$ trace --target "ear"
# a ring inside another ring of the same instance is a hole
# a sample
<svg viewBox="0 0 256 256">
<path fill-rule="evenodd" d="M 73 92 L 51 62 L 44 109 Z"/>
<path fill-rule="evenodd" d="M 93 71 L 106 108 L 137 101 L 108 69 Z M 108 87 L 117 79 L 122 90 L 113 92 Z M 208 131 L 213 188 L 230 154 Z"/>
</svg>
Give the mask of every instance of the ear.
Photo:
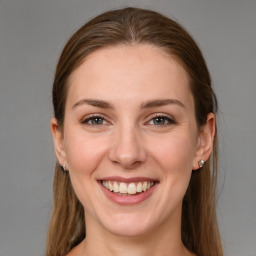
<svg viewBox="0 0 256 256">
<path fill-rule="evenodd" d="M 66 164 L 66 154 L 64 148 L 63 138 L 63 134 L 58 124 L 58 122 L 56 118 L 52 118 L 51 121 L 51 131 L 53 139 L 55 150 L 56 155 L 60 165 L 62 165 Z"/>
<path fill-rule="evenodd" d="M 206 162 L 209 158 L 211 154 L 213 146 L 213 143 L 216 131 L 216 118 L 214 113 L 209 113 L 207 117 L 207 120 L 204 126 L 200 129 L 198 139 L 198 144 L 193 163 L 193 170 L 195 170 L 199 169 L 198 161 L 202 160 Z"/>
</svg>

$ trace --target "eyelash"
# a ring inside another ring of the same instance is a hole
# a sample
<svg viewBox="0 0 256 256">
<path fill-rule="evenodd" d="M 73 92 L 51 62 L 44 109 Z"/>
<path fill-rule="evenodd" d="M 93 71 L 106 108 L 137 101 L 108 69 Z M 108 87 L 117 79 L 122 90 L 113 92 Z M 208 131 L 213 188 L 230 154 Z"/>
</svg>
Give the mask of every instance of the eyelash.
<svg viewBox="0 0 256 256">
<path fill-rule="evenodd" d="M 165 126 L 174 124 L 178 124 L 177 123 L 174 119 L 170 117 L 165 115 L 158 114 L 154 116 L 147 122 L 146 123 L 147 125 L 158 126 Z M 87 125 L 91 126 L 95 126 L 106 125 L 110 123 L 102 116 L 100 115 L 90 115 L 90 116 L 82 120 L 81 123 Z M 154 123 L 150 124 L 150 122 L 157 120 L 155 119 L 160 119 L 165 122 L 162 124 L 158 124 Z M 102 123 L 98 124 L 93 124 L 92 122 L 96 120 L 97 119 L 101 120 Z"/>
<path fill-rule="evenodd" d="M 157 126 L 165 126 L 174 124 L 178 124 L 177 123 L 174 119 L 170 117 L 165 115 L 158 114 L 152 117 L 151 118 L 147 123 L 147 124 Z M 154 124 L 156 123 L 151 124 L 149 123 L 153 121 L 153 123 L 155 119 L 156 121 L 156 119 L 160 119 L 164 120 L 164 124 Z"/>
<path fill-rule="evenodd" d="M 90 116 L 82 120 L 81 123 L 83 124 L 92 126 L 105 125 L 108 123 L 104 117 L 100 115 L 90 115 Z M 98 124 L 88 123 L 91 122 L 94 120 L 98 119 L 102 120 L 102 122 L 106 122 L 107 123 Z"/>
</svg>

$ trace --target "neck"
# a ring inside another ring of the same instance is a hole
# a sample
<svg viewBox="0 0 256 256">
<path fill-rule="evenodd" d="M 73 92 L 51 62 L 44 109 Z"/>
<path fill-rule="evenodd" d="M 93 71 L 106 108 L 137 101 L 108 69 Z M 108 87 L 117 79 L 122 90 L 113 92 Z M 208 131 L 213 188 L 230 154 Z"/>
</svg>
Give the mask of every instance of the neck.
<svg viewBox="0 0 256 256">
<path fill-rule="evenodd" d="M 108 239 L 104 240 L 98 239 L 91 243 L 90 239 L 85 239 L 81 248 L 81 255 L 117 256 L 148 256 L 152 255 L 171 256 L 169 255 L 176 256 L 182 256 L 187 255 L 186 250 L 181 242 L 182 241 L 174 241 L 178 239 L 168 241 L 165 236 L 159 239 L 148 238 L 146 236 L 142 237 L 135 237 L 131 238 L 123 237 L 115 237 L 115 239 Z M 97 246 L 93 245 L 97 242 Z"/>
<path fill-rule="evenodd" d="M 88 223 L 86 227 L 87 233 L 86 239 L 79 245 L 73 251 L 72 256 L 90 256 L 94 255 L 101 256 L 148 256 L 152 255 L 171 256 L 187 256 L 192 255 L 184 246 L 181 239 L 181 235 L 180 231 L 181 229 L 180 222 L 175 224 L 167 222 L 153 230 L 152 232 L 134 237 L 129 237 L 119 236 L 111 233 L 98 227 L 94 223 L 93 227 Z"/>
</svg>

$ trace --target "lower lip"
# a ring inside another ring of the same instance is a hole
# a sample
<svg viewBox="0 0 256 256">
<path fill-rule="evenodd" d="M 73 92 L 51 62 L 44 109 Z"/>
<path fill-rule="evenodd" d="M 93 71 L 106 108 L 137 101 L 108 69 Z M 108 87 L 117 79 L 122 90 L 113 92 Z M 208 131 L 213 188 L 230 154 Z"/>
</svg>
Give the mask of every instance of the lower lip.
<svg viewBox="0 0 256 256">
<path fill-rule="evenodd" d="M 125 205 L 129 205 L 138 204 L 144 201 L 150 197 L 155 189 L 157 188 L 158 183 L 154 184 L 151 188 L 146 191 L 139 194 L 135 195 L 122 196 L 115 193 L 111 192 L 106 188 L 104 187 L 100 181 L 99 182 L 100 186 L 107 197 L 112 201 L 118 204 Z"/>
</svg>

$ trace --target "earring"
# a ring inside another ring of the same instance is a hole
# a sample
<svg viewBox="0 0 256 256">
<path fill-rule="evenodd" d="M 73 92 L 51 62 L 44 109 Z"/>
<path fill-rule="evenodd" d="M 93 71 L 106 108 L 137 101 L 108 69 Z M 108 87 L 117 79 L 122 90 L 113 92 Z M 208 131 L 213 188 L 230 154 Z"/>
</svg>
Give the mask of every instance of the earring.
<svg viewBox="0 0 256 256">
<path fill-rule="evenodd" d="M 199 167 L 202 168 L 205 162 L 203 161 L 205 160 L 200 160 L 198 163 Z"/>
<path fill-rule="evenodd" d="M 61 164 L 61 168 L 65 173 L 67 170 L 65 168 L 66 165 L 64 163 L 62 166 Z"/>
</svg>

